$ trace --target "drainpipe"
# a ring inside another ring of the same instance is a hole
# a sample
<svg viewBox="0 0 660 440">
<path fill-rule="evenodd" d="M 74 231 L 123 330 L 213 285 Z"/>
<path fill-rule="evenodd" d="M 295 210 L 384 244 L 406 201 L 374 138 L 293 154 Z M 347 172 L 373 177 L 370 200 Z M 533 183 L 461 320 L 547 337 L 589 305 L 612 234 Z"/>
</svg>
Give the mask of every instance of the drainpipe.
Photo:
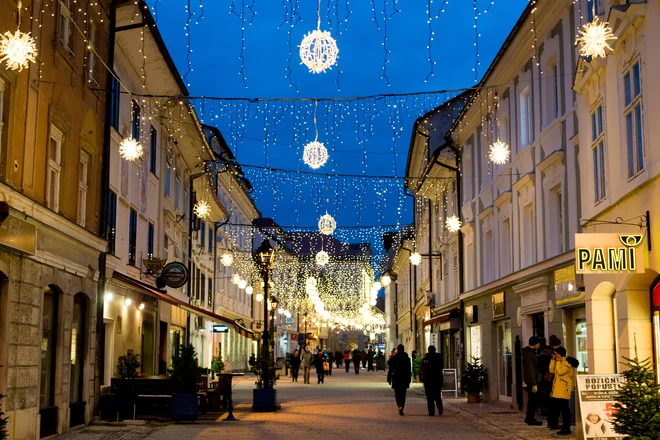
<svg viewBox="0 0 660 440">
<path fill-rule="evenodd" d="M 415 320 L 413 316 L 413 304 L 415 299 L 415 295 L 417 286 L 417 280 L 415 267 L 409 261 L 409 287 L 410 291 L 409 296 L 410 296 L 409 301 L 410 325 L 411 330 L 413 337 L 413 346 L 415 350 L 416 348 L 417 339 L 416 332 L 416 324 Z M 415 205 L 414 194 L 410 193 L 407 187 L 404 187 L 404 194 L 409 196 L 413 198 L 413 231 L 416 227 L 416 214 Z"/>
<path fill-rule="evenodd" d="M 96 338 L 93 411 L 94 419 L 98 419 L 100 411 L 100 404 L 101 369 L 105 362 L 105 328 L 103 320 L 104 308 L 104 297 L 106 285 L 106 262 L 107 252 L 101 252 L 99 256 L 99 275 L 97 287 L 96 310 Z M 109 183 L 111 132 L 110 116 L 111 110 L 112 92 L 110 87 L 106 87 L 105 96 L 104 141 L 102 155 L 101 188 L 101 213 L 99 227 L 99 236 L 107 240 L 108 236 L 108 208 L 107 203 L 109 191 Z M 112 68 L 114 58 L 115 46 L 116 4 L 111 1 L 109 12 L 108 55 L 107 59 Z M 112 69 L 107 72 L 106 79 L 106 84 L 110 84 L 113 78 Z"/>
</svg>

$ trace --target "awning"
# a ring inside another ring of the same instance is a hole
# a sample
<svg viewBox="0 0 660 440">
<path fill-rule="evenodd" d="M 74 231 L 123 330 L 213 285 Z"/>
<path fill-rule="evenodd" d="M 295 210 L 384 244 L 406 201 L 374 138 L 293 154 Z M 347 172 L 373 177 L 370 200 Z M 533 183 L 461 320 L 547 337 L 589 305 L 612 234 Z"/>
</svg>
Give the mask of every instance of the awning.
<svg viewBox="0 0 660 440">
<path fill-rule="evenodd" d="M 206 318 L 217 323 L 225 323 L 234 327 L 235 331 L 244 336 L 249 338 L 256 339 L 255 333 L 239 324 L 234 320 L 214 313 L 210 311 L 191 305 L 171 296 L 165 291 L 156 288 L 140 281 L 136 280 L 121 273 L 114 271 L 112 277 L 122 282 L 144 290 L 149 295 L 173 305 Z"/>
<path fill-rule="evenodd" d="M 446 322 L 450 320 L 451 318 L 451 314 L 457 311 L 459 311 L 459 307 L 455 307 L 444 312 L 424 322 L 424 326 L 431 325 L 442 322 Z"/>
</svg>

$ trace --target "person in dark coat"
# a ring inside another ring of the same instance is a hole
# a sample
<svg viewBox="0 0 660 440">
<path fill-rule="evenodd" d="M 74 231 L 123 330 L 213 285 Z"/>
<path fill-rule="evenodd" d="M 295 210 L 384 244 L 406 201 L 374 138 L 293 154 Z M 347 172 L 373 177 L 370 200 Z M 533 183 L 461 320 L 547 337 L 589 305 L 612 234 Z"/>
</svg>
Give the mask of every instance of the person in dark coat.
<svg viewBox="0 0 660 440">
<path fill-rule="evenodd" d="M 539 426 L 544 424 L 536 419 L 536 412 L 538 408 L 538 384 L 539 380 L 537 351 L 540 346 L 540 342 L 537 337 L 533 336 L 529 338 L 529 345 L 522 350 L 523 366 L 523 375 L 524 381 L 527 387 L 528 399 L 527 409 L 525 423 L 532 426 Z"/>
<path fill-rule="evenodd" d="M 297 382 L 301 362 L 300 353 L 296 350 L 295 350 L 291 357 L 290 361 L 292 373 L 292 382 Z"/>
<path fill-rule="evenodd" d="M 398 408 L 398 414 L 403 417 L 407 390 L 411 382 L 412 375 L 411 360 L 407 353 L 404 350 L 404 346 L 400 344 L 398 345 L 396 355 L 391 358 L 389 363 L 390 365 L 387 378 L 388 382 L 394 390 L 396 403 Z"/>
<path fill-rule="evenodd" d="M 348 350 L 350 349 L 346 349 L 343 354 L 343 359 L 345 366 L 345 372 L 348 373 L 349 371 L 350 364 L 351 352 Z"/>
<path fill-rule="evenodd" d="M 361 353 L 361 356 L 362 368 L 366 368 L 367 358 L 367 353 L 364 349 Z"/>
<path fill-rule="evenodd" d="M 538 355 L 538 371 L 540 379 L 538 383 L 538 395 L 539 406 L 546 411 L 548 418 L 548 428 L 555 429 L 559 429 L 557 419 L 553 418 L 553 412 L 549 410 L 550 394 L 551 394 L 554 375 L 549 371 L 551 362 L 557 349 L 561 346 L 561 340 L 554 335 L 551 335 L 548 342 L 550 344 L 541 348 Z"/>
<path fill-rule="evenodd" d="M 330 352 L 327 352 L 327 358 L 329 366 L 328 375 L 331 376 L 332 374 L 333 364 L 335 360 L 334 358 L 334 354 L 332 351 L 328 351 Z"/>
<path fill-rule="evenodd" d="M 371 347 L 367 353 L 367 367 L 368 371 L 374 371 L 374 362 L 375 352 Z"/>
<path fill-rule="evenodd" d="M 336 367 L 338 368 L 342 366 L 343 355 L 341 351 L 340 350 L 336 350 L 334 354 L 334 358 L 336 363 Z"/>
<path fill-rule="evenodd" d="M 442 355 L 436 352 L 436 347 L 432 345 L 428 347 L 428 352 L 422 360 L 420 376 L 424 386 L 428 409 L 429 416 L 435 416 L 435 407 L 437 404 L 438 416 L 443 414 L 442 390 L 443 384 L 443 369 L 444 367 Z"/>
<path fill-rule="evenodd" d="M 356 348 L 353 352 L 352 357 L 352 361 L 354 366 L 355 372 L 355 374 L 359 374 L 361 358 L 362 358 L 360 351 Z"/>
<path fill-rule="evenodd" d="M 324 369 L 323 365 L 326 360 L 324 356 L 322 351 L 318 351 L 316 357 L 315 355 L 314 364 L 317 374 L 317 384 L 325 383 L 324 382 Z"/>
</svg>

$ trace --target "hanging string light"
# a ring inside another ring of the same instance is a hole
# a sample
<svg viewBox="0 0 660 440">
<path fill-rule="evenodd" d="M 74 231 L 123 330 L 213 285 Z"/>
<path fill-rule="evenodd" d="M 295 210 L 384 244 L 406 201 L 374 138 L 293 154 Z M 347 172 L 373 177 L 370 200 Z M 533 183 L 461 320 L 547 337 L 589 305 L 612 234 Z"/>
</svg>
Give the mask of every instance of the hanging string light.
<svg viewBox="0 0 660 440">
<path fill-rule="evenodd" d="M 245 293 L 248 295 L 252 295 L 253 293 L 253 287 L 251 286 L 247 286 L 245 289 Z"/>
<path fill-rule="evenodd" d="M 322 143 L 318 142 L 318 134 L 317 117 L 316 119 L 318 105 L 318 101 L 315 101 L 314 118 L 315 136 L 315 140 L 304 147 L 303 158 L 304 162 L 313 169 L 318 169 L 326 163 L 328 159 L 328 152 L 326 148 Z"/>
<path fill-rule="evenodd" d="M 240 274 L 236 273 L 232 276 L 231 280 L 233 284 L 239 284 L 239 283 L 241 280 Z"/>
<path fill-rule="evenodd" d="M 256 301 L 258 302 L 262 302 L 264 299 L 264 295 L 262 293 L 258 293 L 255 297 Z"/>
<path fill-rule="evenodd" d="M 500 165 L 504 164 L 508 161 L 510 154 L 510 150 L 509 145 L 499 139 L 489 147 L 489 159 L 492 163 Z"/>
<path fill-rule="evenodd" d="M 131 136 L 123 139 L 119 146 L 119 152 L 122 158 L 129 161 L 133 162 L 142 158 L 144 152 L 141 144 L 135 139 Z"/>
<path fill-rule="evenodd" d="M 319 0 L 317 8 L 317 29 L 305 35 L 300 46 L 300 55 L 302 63 L 306 65 L 311 73 L 321 73 L 335 65 L 338 55 L 339 50 L 335 40 L 328 31 L 321 31 L 320 28 L 321 23 L 320 8 L 321 1 Z"/>
<path fill-rule="evenodd" d="M 205 200 L 198 200 L 194 206 L 193 211 L 196 216 L 202 219 L 206 219 L 209 215 L 211 211 L 211 208 L 209 203 Z"/>
<path fill-rule="evenodd" d="M 325 266 L 329 261 L 329 257 L 328 253 L 322 250 L 317 253 L 315 257 L 317 265 L 321 266 Z"/>
<path fill-rule="evenodd" d="M 238 286 L 240 290 L 246 289 L 247 285 L 247 281 L 243 279 L 240 279 L 238 283 Z"/>
<path fill-rule="evenodd" d="M 333 217 L 327 213 L 321 217 L 318 223 L 319 230 L 321 234 L 327 235 L 331 235 L 335 231 L 336 227 L 336 222 Z"/>
<path fill-rule="evenodd" d="M 228 253 L 224 253 L 221 258 L 221 263 L 224 265 L 222 266 L 228 267 L 232 265 L 234 260 L 232 254 L 227 252 Z"/>
<path fill-rule="evenodd" d="M 21 14 L 22 4 L 20 0 L 17 5 L 18 13 L 18 23 L 17 30 L 13 34 L 8 31 L 4 34 L 0 34 L 0 63 L 4 61 L 7 69 L 21 71 L 29 66 L 30 62 L 34 63 L 38 54 L 35 41 L 30 35 L 30 33 L 24 33 L 20 31 L 21 21 Z"/>
<path fill-rule="evenodd" d="M 581 56 L 606 58 L 606 50 L 612 50 L 609 41 L 616 39 L 608 23 L 600 21 L 594 12 L 594 19 L 590 22 L 585 24 L 579 32 L 580 36 L 576 39 Z"/>
<path fill-rule="evenodd" d="M 447 229 L 451 232 L 457 232 L 461 227 L 461 222 L 459 218 L 455 215 L 452 215 L 446 219 L 446 225 Z"/>
</svg>

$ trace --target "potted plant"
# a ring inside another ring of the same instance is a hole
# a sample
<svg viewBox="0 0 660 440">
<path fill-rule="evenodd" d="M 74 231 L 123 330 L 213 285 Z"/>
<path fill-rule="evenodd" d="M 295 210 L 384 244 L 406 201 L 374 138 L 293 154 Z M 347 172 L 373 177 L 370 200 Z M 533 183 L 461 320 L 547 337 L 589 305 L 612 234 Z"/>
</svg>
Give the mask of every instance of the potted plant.
<svg viewBox="0 0 660 440">
<path fill-rule="evenodd" d="M 128 350 L 126 354 L 119 356 L 116 368 L 116 374 L 120 380 L 120 385 L 118 389 L 118 393 L 115 397 L 115 412 L 118 416 L 120 420 L 129 419 L 133 418 L 133 409 L 137 399 L 136 393 L 135 393 L 133 380 L 137 378 L 139 374 L 138 371 L 141 365 L 138 354 L 134 353 L 132 350 Z"/>
<path fill-rule="evenodd" d="M 483 365 L 480 358 L 473 357 L 471 362 L 466 363 L 466 368 L 461 377 L 461 390 L 467 393 L 468 399 L 468 403 L 480 403 L 480 393 L 486 389 L 488 380 L 487 377 L 487 370 Z"/>
<path fill-rule="evenodd" d="M 215 375 L 218 375 L 224 370 L 225 366 L 223 361 L 221 355 L 216 355 L 212 360 L 210 371 Z"/>
<path fill-rule="evenodd" d="M 420 355 L 418 354 L 413 357 L 412 362 L 412 371 L 414 379 L 416 382 L 419 380 L 419 376 L 423 359 L 424 358 Z"/>
<path fill-rule="evenodd" d="M 197 420 L 198 410 L 197 387 L 197 382 L 201 374 L 198 364 L 198 358 L 193 345 L 180 345 L 178 352 L 173 355 L 172 370 L 172 376 L 175 381 L 175 392 L 172 398 L 172 419 L 177 422 L 184 421 L 189 421 L 193 422 Z"/>
<path fill-rule="evenodd" d="M 7 438 L 7 417 L 2 417 L 5 415 L 0 404 L 0 440 L 3 440 Z M 0 394 L 0 400 L 5 397 L 4 395 Z"/>
</svg>

